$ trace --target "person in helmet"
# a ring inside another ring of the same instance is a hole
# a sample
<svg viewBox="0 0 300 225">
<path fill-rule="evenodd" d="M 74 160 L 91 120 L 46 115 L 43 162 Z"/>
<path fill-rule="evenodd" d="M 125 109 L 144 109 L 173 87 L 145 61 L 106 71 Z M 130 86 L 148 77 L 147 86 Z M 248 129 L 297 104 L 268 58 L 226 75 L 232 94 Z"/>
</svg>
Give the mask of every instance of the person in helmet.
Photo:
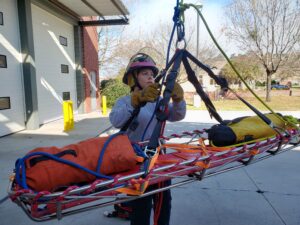
<svg viewBox="0 0 300 225">
<path fill-rule="evenodd" d="M 159 97 L 160 93 L 159 88 L 159 84 L 155 83 L 155 78 L 158 73 L 158 69 L 154 61 L 148 54 L 138 53 L 131 58 L 123 77 L 123 82 L 130 87 L 131 90 L 130 95 L 121 97 L 117 100 L 109 116 L 110 121 L 113 126 L 117 128 L 122 128 L 130 118 L 135 108 L 141 107 L 135 121 L 135 126 L 130 126 L 126 132 L 129 138 L 133 142 L 137 142 L 150 139 L 152 133 L 157 122 L 156 116 L 154 117 L 149 125 L 148 124 L 155 110 L 156 105 L 156 101 Z M 168 190 L 159 195 L 163 197 L 159 201 L 156 195 L 152 195 L 129 202 L 132 208 L 131 221 L 131 225 L 149 225 L 152 206 L 152 202 L 154 202 L 154 214 L 157 220 L 158 225 L 168 225 L 169 223 L 171 210 L 171 194 L 170 190 Z M 184 119 L 186 112 L 186 103 L 183 97 L 183 90 L 179 84 L 175 83 L 171 97 L 173 102 L 169 104 L 169 112 L 168 121 L 178 121 Z M 150 186 L 147 190 L 152 190 L 158 187 L 155 186 Z M 171 183 L 166 181 L 163 185 L 168 185 Z M 159 209 L 155 206 L 160 205 Z M 156 204 L 157 202 L 161 202 L 161 204 Z"/>
</svg>

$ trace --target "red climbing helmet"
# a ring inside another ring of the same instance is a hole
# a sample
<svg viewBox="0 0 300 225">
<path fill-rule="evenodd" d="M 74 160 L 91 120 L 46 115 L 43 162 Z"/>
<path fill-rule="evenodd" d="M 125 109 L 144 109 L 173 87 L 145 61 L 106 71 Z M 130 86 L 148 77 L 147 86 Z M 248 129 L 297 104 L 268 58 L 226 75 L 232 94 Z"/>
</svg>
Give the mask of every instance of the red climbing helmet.
<svg viewBox="0 0 300 225">
<path fill-rule="evenodd" d="M 124 83 L 128 85 L 128 75 L 134 71 L 134 70 L 144 68 L 148 68 L 152 70 L 155 78 L 159 71 L 157 67 L 156 68 L 156 64 L 152 58 L 148 55 L 144 53 L 138 53 L 131 57 L 131 58 L 124 74 L 123 79 L 123 83 Z"/>
</svg>

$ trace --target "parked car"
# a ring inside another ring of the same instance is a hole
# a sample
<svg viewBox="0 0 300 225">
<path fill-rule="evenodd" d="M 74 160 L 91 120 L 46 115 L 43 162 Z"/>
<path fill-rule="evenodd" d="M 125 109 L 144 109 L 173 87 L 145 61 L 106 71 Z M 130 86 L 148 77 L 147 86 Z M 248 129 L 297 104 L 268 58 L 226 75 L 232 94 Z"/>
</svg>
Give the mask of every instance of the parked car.
<svg viewBox="0 0 300 225">
<path fill-rule="evenodd" d="M 287 85 L 275 84 L 273 85 L 271 85 L 271 89 L 278 90 L 288 90 L 291 88 Z"/>
</svg>

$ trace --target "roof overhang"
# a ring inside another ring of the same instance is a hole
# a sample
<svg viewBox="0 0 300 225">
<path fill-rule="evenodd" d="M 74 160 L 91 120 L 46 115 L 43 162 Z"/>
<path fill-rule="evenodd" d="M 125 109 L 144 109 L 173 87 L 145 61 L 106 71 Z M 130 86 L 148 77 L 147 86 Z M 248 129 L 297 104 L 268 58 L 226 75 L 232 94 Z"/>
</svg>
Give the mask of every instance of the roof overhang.
<svg viewBox="0 0 300 225">
<path fill-rule="evenodd" d="M 63 11 L 74 19 L 78 21 L 78 25 L 83 26 L 95 26 L 116 25 L 124 25 L 128 24 L 128 17 L 129 13 L 127 9 L 121 0 L 48 0 L 51 4 Z M 94 19 L 85 19 L 88 17 L 92 18 Z"/>
</svg>

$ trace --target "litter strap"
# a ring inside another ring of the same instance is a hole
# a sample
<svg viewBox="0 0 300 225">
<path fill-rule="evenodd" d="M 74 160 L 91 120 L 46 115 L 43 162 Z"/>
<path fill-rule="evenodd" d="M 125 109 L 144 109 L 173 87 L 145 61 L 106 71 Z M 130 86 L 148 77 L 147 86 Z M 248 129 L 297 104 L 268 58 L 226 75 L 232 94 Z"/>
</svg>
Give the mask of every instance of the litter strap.
<svg viewBox="0 0 300 225">
<path fill-rule="evenodd" d="M 26 182 L 26 167 L 25 163 L 28 158 L 34 157 L 29 161 L 31 167 L 42 161 L 48 160 L 52 160 L 71 166 L 79 169 L 94 176 L 98 179 L 102 178 L 103 179 L 112 179 L 112 177 L 104 175 L 100 173 L 101 166 L 105 152 L 108 146 L 113 139 L 118 136 L 124 134 L 124 132 L 118 132 L 107 139 L 101 151 L 96 169 L 96 171 L 93 171 L 71 161 L 61 158 L 63 155 L 70 154 L 76 157 L 76 153 L 74 154 L 74 150 L 69 149 L 64 151 L 57 154 L 51 154 L 44 152 L 35 152 L 31 153 L 16 161 L 15 171 L 16 173 L 16 181 L 21 187 L 25 189 L 29 189 L 29 188 Z M 141 158 L 140 161 L 142 161 L 147 157 L 142 150 L 137 144 L 133 144 L 133 147 L 136 154 Z"/>
<path fill-rule="evenodd" d="M 35 157 L 29 160 L 30 167 L 32 167 L 36 165 L 38 163 L 44 161 L 49 160 L 49 158 L 44 156 L 39 156 L 41 157 Z M 62 157 L 66 155 L 74 155 L 72 156 L 77 157 L 76 151 L 75 150 L 67 149 L 69 150 L 65 150 L 56 154 L 53 154 L 53 156 L 61 158 Z"/>
<path fill-rule="evenodd" d="M 98 178 L 111 179 L 112 179 L 112 177 L 101 174 L 100 171 L 101 166 L 104 154 L 109 144 L 112 140 L 114 138 L 119 135 L 123 134 L 123 132 L 119 132 L 113 135 L 105 142 L 99 157 L 96 172 L 88 169 L 80 165 L 68 160 L 60 158 L 62 155 L 55 155 L 44 152 L 36 152 L 29 154 L 22 158 L 17 160 L 16 165 L 16 180 L 17 182 L 22 188 L 29 189 L 26 182 L 26 168 L 25 163 L 26 159 L 27 159 L 34 156 L 41 156 L 37 158 L 37 162 L 34 162 L 35 164 L 40 161 L 46 160 L 49 159 L 80 169 L 88 173 L 93 175 Z M 22 171 L 21 176 L 20 178 L 20 171 Z"/>
<path fill-rule="evenodd" d="M 35 153 L 31 153 L 22 158 L 17 160 L 16 165 L 16 180 L 19 185 L 23 188 L 25 189 L 29 189 L 29 188 L 26 182 L 26 168 L 25 163 L 26 159 L 27 159 L 34 156 L 41 156 L 46 157 L 52 160 L 80 169 L 98 178 L 111 179 L 112 179 L 112 177 L 104 175 L 88 169 L 78 164 L 68 160 L 60 158 L 51 154 L 44 152 L 33 152 Z M 20 173 L 21 171 L 21 175 Z"/>
</svg>

